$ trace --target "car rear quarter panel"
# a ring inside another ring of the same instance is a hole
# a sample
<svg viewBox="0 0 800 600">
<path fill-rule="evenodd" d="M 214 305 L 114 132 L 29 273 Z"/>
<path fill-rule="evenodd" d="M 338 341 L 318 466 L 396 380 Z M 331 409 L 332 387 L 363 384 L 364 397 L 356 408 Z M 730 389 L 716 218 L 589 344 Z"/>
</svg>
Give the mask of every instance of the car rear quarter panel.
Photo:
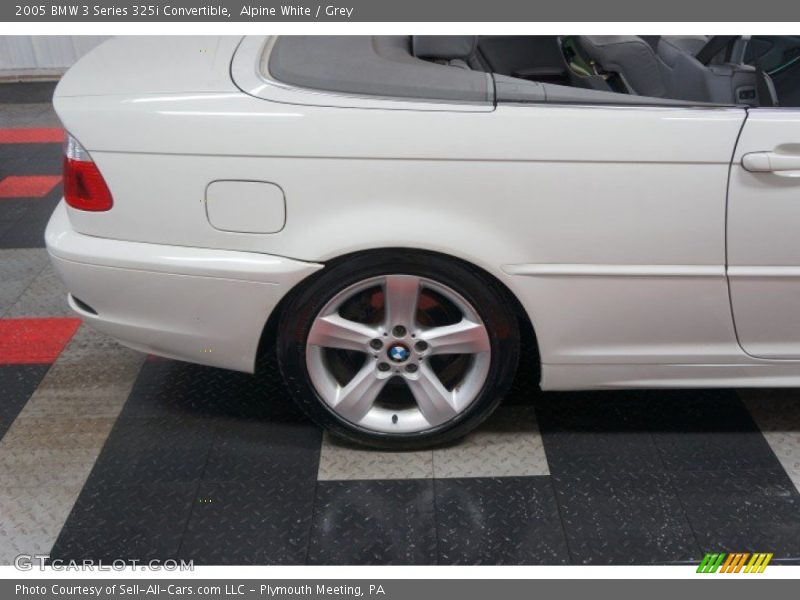
<svg viewBox="0 0 800 600">
<path fill-rule="evenodd" d="M 60 81 L 56 93 L 56 97 L 121 95 L 133 93 L 139 95 L 170 93 L 236 91 L 236 87 L 230 77 L 230 60 L 242 37 L 230 36 L 119 36 L 104 42 L 79 60 Z"/>
<path fill-rule="evenodd" d="M 424 248 L 460 257 L 496 275 L 520 298 L 535 325 L 544 363 L 737 361 L 740 356 L 730 318 L 725 277 L 725 198 L 730 157 L 745 114 L 743 110 L 553 106 L 499 106 L 493 111 L 431 111 L 373 108 L 324 107 L 270 102 L 234 91 L 70 98 L 57 98 L 56 107 L 66 126 L 90 152 L 110 185 L 116 205 L 111 212 L 94 214 L 71 211 L 71 221 L 79 232 L 116 239 L 269 253 L 309 261 L 323 261 L 354 251 L 385 247 Z M 218 179 L 242 179 L 275 182 L 285 191 L 287 222 L 282 232 L 265 236 L 217 231 L 207 221 L 204 205 L 205 186 Z M 536 271 L 541 265 L 578 265 L 573 277 Z"/>
</svg>

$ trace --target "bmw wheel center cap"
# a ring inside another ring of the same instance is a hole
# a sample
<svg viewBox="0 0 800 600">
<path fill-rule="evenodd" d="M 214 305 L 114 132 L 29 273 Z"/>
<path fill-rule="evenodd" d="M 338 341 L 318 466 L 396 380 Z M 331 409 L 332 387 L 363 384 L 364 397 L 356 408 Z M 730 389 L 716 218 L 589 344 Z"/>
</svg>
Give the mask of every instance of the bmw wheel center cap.
<svg viewBox="0 0 800 600">
<path fill-rule="evenodd" d="M 409 358 L 410 354 L 410 350 L 405 345 L 401 344 L 394 344 L 389 348 L 387 352 L 388 356 L 392 361 L 397 363 L 401 363 L 405 361 Z"/>
</svg>

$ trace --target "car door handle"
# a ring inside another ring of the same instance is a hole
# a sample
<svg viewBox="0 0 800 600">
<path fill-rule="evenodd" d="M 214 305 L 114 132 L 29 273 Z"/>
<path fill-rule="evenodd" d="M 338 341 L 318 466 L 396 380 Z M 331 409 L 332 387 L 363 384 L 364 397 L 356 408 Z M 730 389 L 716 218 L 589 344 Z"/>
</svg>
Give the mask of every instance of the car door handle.
<svg viewBox="0 0 800 600">
<path fill-rule="evenodd" d="M 797 176 L 800 176 L 800 155 L 796 154 L 784 154 L 773 152 L 752 152 L 744 155 L 741 160 L 743 168 L 751 172 L 772 172 L 790 175 L 790 172 L 797 172 Z"/>
</svg>

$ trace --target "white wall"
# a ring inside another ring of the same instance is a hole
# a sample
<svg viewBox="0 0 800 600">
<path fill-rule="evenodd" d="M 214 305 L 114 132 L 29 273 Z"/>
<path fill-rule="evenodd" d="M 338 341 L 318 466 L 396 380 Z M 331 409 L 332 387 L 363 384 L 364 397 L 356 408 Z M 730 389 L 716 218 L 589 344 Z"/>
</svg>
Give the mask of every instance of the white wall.
<svg viewBox="0 0 800 600">
<path fill-rule="evenodd" d="M 26 77 L 47 76 L 62 73 L 81 56 L 106 39 L 108 36 L 0 36 L 0 77 L 12 77 L 17 76 Z"/>
</svg>

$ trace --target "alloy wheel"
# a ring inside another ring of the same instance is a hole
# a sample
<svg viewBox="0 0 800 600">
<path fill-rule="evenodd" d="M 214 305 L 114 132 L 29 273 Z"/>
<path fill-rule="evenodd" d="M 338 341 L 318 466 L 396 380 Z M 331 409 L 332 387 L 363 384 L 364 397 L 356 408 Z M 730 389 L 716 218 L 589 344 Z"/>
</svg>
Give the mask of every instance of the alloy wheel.
<svg viewBox="0 0 800 600">
<path fill-rule="evenodd" d="M 369 431 L 387 433 L 410 433 L 428 430 L 452 420 L 469 408 L 479 395 L 487 379 L 491 358 L 491 345 L 486 327 L 472 305 L 452 288 L 428 278 L 405 274 L 391 274 L 366 279 L 350 286 L 335 294 L 314 319 L 308 334 L 305 355 L 308 374 L 315 389 L 327 406 L 342 419 Z"/>
</svg>

